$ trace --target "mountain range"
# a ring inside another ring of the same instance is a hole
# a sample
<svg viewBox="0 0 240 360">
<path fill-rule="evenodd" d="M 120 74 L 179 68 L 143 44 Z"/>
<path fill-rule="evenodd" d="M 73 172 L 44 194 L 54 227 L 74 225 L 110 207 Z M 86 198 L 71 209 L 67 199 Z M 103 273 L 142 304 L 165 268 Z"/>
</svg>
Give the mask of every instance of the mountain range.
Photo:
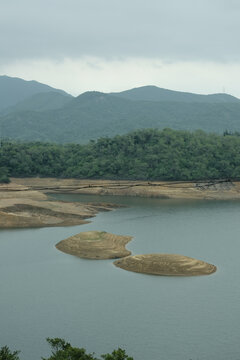
<svg viewBox="0 0 240 360">
<path fill-rule="evenodd" d="M 201 129 L 207 132 L 223 133 L 225 130 L 240 131 L 240 99 L 227 94 L 202 95 L 164 89 L 153 86 L 145 86 L 116 93 L 105 93 L 94 91 L 85 92 L 76 98 L 65 92 L 34 81 L 26 81 L 22 79 L 12 78 L 5 76 L 0 76 L 0 137 L 31 141 L 50 141 L 62 143 L 74 142 L 79 143 L 84 143 L 92 139 L 126 133 L 133 130 L 147 128 L 169 128 L 187 130 Z"/>
</svg>

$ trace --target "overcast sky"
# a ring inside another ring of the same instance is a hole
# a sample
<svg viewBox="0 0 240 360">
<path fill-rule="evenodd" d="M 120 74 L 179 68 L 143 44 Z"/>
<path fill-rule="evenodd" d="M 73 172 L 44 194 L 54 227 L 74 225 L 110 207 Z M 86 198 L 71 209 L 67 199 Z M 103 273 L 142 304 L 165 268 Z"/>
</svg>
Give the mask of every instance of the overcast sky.
<svg viewBox="0 0 240 360">
<path fill-rule="evenodd" d="M 226 92 L 240 97 L 240 48 L 239 44 L 240 24 L 240 0 L 88 0 L 0 0 L 0 74 L 19 77 L 29 80 L 33 79 L 65 90 L 75 95 L 87 90 L 118 91 L 134 87 L 151 84 L 170 89 L 203 93 Z"/>
</svg>

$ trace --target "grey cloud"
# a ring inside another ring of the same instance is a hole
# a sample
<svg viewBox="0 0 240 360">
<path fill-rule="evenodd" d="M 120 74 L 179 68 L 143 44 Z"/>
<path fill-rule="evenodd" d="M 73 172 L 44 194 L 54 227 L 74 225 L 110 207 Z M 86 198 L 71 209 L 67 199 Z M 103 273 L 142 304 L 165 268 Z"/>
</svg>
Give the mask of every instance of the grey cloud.
<svg viewBox="0 0 240 360">
<path fill-rule="evenodd" d="M 240 31 L 240 2 L 236 0 L 129 0 L 46 0 L 37 1 L 29 0 L 12 0 L 0 2 L 0 37 L 1 61 L 11 61 L 15 59 L 30 58 L 50 58 L 61 59 L 65 57 L 94 56 L 100 56 L 105 58 L 134 56 L 149 57 L 158 57 L 171 61 L 184 60 L 240 61 L 240 49 L 238 45 L 238 35 Z"/>
</svg>

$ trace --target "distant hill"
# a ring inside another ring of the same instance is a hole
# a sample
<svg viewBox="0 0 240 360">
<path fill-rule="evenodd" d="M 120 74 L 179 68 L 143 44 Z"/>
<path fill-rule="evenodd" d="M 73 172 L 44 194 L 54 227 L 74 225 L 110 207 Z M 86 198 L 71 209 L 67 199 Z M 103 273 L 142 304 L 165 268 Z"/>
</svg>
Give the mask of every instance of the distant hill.
<svg viewBox="0 0 240 360">
<path fill-rule="evenodd" d="M 146 101 L 155 101 L 160 102 L 158 101 L 183 102 L 188 102 L 186 103 L 192 102 L 211 103 L 240 102 L 240 99 L 230 95 L 226 94 L 217 94 L 203 95 L 185 92 L 176 91 L 160 88 L 156 86 L 142 86 L 144 87 L 135 88 L 121 92 L 110 93 L 113 95 L 127 99 L 137 101 L 137 100 Z"/>
<path fill-rule="evenodd" d="M 40 112 L 48 110 L 60 109 L 70 102 L 73 97 L 71 95 L 59 92 L 53 91 L 49 92 L 39 93 L 33 95 L 20 102 L 13 106 L 3 110 L 2 112 L 5 114 L 9 113 L 25 111 L 40 111 Z"/>
<path fill-rule="evenodd" d="M 71 98 L 62 108 L 42 111 L 18 111 L 10 113 L 0 117 L 0 137 L 7 137 L 15 139 L 28 140 L 52 141 L 62 143 L 72 142 L 81 143 L 85 143 L 92 139 L 126 133 L 137 129 L 152 128 L 162 129 L 167 127 L 175 129 L 192 130 L 200 129 L 210 132 L 222 133 L 227 129 L 233 131 L 240 131 L 240 100 L 229 96 L 229 99 L 237 99 L 233 101 L 213 102 L 167 101 L 137 101 L 126 99 L 120 96 L 95 92 L 87 92 L 75 98 Z"/>
<path fill-rule="evenodd" d="M 59 93 L 63 95 L 68 95 L 63 90 L 55 89 L 47 85 L 40 83 L 36 81 L 28 81 L 18 78 L 11 77 L 5 76 L 0 76 L 0 111 L 9 107 L 13 106 L 22 101 L 38 93 L 50 92 L 54 91 Z"/>
</svg>

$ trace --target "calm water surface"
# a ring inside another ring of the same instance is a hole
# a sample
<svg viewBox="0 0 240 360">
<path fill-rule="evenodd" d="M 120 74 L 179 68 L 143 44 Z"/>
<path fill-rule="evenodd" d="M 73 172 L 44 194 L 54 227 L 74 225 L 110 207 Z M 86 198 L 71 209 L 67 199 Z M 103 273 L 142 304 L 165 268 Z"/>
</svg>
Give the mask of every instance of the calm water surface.
<svg viewBox="0 0 240 360">
<path fill-rule="evenodd" d="M 0 230 L 0 346 L 7 344 L 11 349 L 22 349 L 21 360 L 37 360 L 49 353 L 45 337 L 63 337 L 74 345 L 85 347 L 90 352 L 96 351 L 97 355 L 111 351 L 115 348 L 122 347 L 137 360 L 235 360 L 240 359 L 239 337 L 240 333 L 240 288 L 239 284 L 240 266 L 239 256 L 240 250 L 240 202 L 208 201 L 192 201 L 184 202 L 168 200 L 109 197 L 55 195 L 59 198 L 78 201 L 103 201 L 123 203 L 130 206 L 110 212 L 100 213 L 91 224 L 71 227 L 17 230 Z M 135 254 L 159 252 L 177 253 L 207 261 L 218 266 L 218 272 L 210 276 L 182 278 L 172 277 L 159 277 L 133 273 L 114 267 L 111 260 L 103 261 L 86 260 L 62 253 L 54 247 L 57 242 L 76 233 L 90 230 L 101 230 L 135 237 L 127 247 Z"/>
</svg>

